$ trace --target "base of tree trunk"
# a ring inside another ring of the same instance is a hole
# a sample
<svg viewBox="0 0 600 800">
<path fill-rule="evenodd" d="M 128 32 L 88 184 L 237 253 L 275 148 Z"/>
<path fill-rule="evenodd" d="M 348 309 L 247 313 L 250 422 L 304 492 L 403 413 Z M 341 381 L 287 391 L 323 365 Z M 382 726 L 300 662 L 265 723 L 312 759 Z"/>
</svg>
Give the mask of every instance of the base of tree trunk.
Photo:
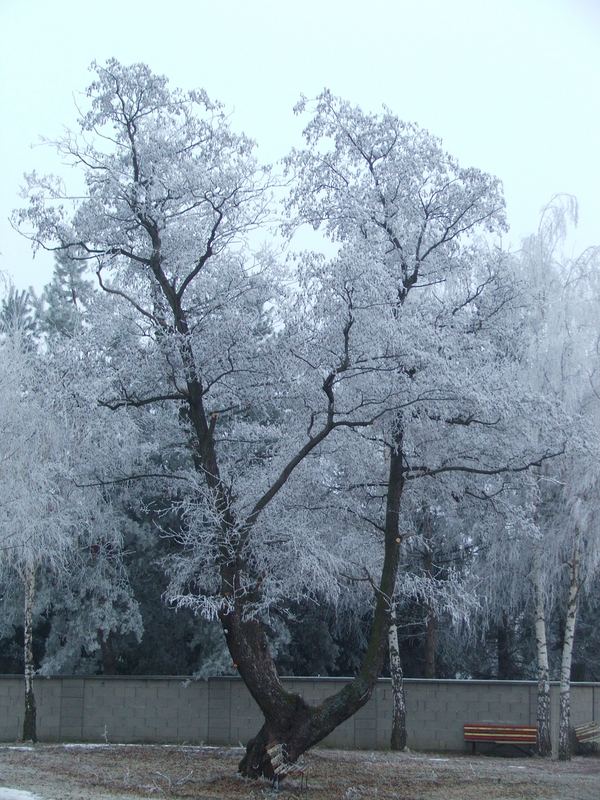
<svg viewBox="0 0 600 800">
<path fill-rule="evenodd" d="M 405 751 L 407 744 L 406 711 L 406 703 L 403 680 L 401 680 L 399 686 L 393 686 L 393 708 L 392 729 L 390 741 L 390 749 L 393 751 Z"/>
<path fill-rule="evenodd" d="M 560 697 L 559 732 L 558 760 L 571 760 L 571 739 L 570 716 L 570 692 L 561 692 Z"/>
<path fill-rule="evenodd" d="M 405 719 L 398 724 L 398 726 L 394 725 L 392 731 L 390 742 L 390 750 L 397 752 L 401 752 L 405 750 L 407 745 L 407 736 Z"/>
<path fill-rule="evenodd" d="M 316 735 L 311 724 L 312 718 L 312 712 L 301 699 L 297 698 L 298 702 L 295 709 L 285 720 L 283 715 L 276 721 L 266 721 L 256 736 L 248 742 L 245 754 L 238 766 L 238 771 L 245 777 L 254 779 L 261 778 L 273 779 L 277 777 L 268 749 L 280 745 L 285 758 L 285 764 L 292 764 L 312 746 L 315 742 L 326 735 L 330 730 L 323 732 L 323 736 Z"/>
<path fill-rule="evenodd" d="M 285 741 L 280 737 L 275 737 L 266 723 L 256 736 L 248 742 L 245 754 L 238 766 L 239 773 L 245 777 L 254 779 L 263 778 L 274 780 L 279 784 L 284 780 L 287 771 L 285 768 L 290 766 L 310 748 L 312 742 L 305 736 L 300 735 L 288 736 Z M 282 771 L 275 772 L 274 760 L 277 767 L 284 767 Z"/>
<path fill-rule="evenodd" d="M 248 742 L 245 754 L 238 766 L 238 771 L 245 777 L 256 779 L 260 777 L 264 777 L 272 779 L 274 776 L 274 771 L 267 749 L 270 743 L 270 736 L 267 724 L 265 723 L 257 735 Z"/>
<path fill-rule="evenodd" d="M 552 753 L 552 749 L 550 725 L 550 700 L 549 687 L 544 684 L 542 688 L 538 687 L 537 720 L 537 754 L 542 757 L 550 757 Z"/>
<path fill-rule="evenodd" d="M 313 746 L 327 736 L 336 725 L 324 720 L 320 713 L 323 707 L 310 707 L 298 696 L 290 696 L 286 711 L 282 707 L 282 713 L 275 719 L 266 720 L 257 735 L 248 742 L 245 754 L 238 766 L 238 771 L 245 777 L 256 779 L 261 777 L 281 782 L 286 772 L 285 766 L 290 767 Z"/>
</svg>

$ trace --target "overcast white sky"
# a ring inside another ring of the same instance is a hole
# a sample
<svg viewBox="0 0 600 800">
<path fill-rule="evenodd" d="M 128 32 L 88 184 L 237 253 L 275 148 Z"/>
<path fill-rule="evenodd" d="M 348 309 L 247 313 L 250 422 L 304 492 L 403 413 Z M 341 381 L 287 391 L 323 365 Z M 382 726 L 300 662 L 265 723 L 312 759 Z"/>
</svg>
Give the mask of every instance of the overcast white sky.
<svg viewBox="0 0 600 800">
<path fill-rule="evenodd" d="M 23 173 L 34 168 L 47 172 L 61 169 L 52 152 L 34 145 L 40 135 L 57 136 L 64 126 L 75 126 L 74 98 L 90 83 L 89 63 L 114 56 L 125 63 L 143 61 L 183 88 L 203 87 L 233 111 L 233 125 L 258 140 L 260 158 L 273 161 L 298 142 L 302 124 L 290 111 L 301 93 L 312 97 L 325 87 L 372 112 L 386 104 L 404 119 L 413 120 L 443 138 L 445 146 L 464 163 L 496 174 L 504 181 L 513 247 L 536 226 L 540 208 L 557 192 L 570 192 L 580 199 L 580 224 L 575 249 L 600 242 L 600 0 L 259 0 L 170 0 L 129 3 L 124 0 L 0 0 L 0 99 L 3 120 L 0 131 L 0 268 L 18 287 L 41 286 L 51 278 L 52 258 L 39 255 L 33 263 L 29 246 L 6 222 L 11 210 L 22 203 L 19 196 Z"/>
</svg>

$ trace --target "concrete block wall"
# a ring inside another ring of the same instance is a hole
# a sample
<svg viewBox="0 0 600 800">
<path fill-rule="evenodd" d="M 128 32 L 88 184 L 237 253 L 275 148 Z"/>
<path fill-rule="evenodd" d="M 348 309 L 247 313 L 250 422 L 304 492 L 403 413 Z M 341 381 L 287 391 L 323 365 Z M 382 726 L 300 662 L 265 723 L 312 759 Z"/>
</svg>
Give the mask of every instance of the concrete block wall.
<svg viewBox="0 0 600 800">
<path fill-rule="evenodd" d="M 41 678 L 35 680 L 38 715 L 38 735 L 41 741 L 133 742 L 232 745 L 245 744 L 260 728 L 263 717 L 241 680 L 236 678 L 217 678 L 206 681 L 194 681 L 184 677 L 124 677 L 93 676 Z M 464 723 L 480 721 L 536 724 L 536 683 L 530 682 L 465 681 L 407 679 L 405 683 L 407 707 L 407 728 L 409 747 L 418 750 L 466 750 L 462 732 Z M 392 701 L 390 680 L 381 679 L 367 705 L 328 736 L 323 745 L 349 749 L 386 749 L 390 740 Z M 15 741 L 21 733 L 23 706 L 23 676 L 0 676 L 0 741 Z M 572 724 L 600 719 L 600 684 L 572 684 Z M 323 678 L 283 678 L 287 689 L 298 693 L 315 705 L 342 687 L 349 679 Z M 556 745 L 558 732 L 558 686 L 552 685 L 553 738 Z"/>
</svg>

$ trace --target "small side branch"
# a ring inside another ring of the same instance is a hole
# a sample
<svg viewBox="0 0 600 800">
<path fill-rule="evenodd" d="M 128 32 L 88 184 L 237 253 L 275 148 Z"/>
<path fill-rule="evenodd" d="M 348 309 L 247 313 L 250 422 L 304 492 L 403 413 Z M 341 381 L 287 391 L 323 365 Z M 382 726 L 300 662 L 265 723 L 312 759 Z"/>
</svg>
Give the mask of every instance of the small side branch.
<svg viewBox="0 0 600 800">
<path fill-rule="evenodd" d="M 110 401 L 106 400 L 98 400 L 98 404 L 111 410 L 116 410 L 125 407 L 141 407 L 152 404 L 170 400 L 181 401 L 185 401 L 188 399 L 186 394 L 179 392 L 174 393 L 152 396 L 144 398 L 138 398 L 126 395 L 123 399 Z"/>
</svg>

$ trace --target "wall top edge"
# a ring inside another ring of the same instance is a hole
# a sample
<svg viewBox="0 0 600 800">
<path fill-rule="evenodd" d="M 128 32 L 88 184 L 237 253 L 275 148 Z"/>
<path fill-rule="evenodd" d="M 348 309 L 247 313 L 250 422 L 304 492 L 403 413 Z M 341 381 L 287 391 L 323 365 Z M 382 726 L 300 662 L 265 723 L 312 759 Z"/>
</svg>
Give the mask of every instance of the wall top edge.
<svg viewBox="0 0 600 800">
<path fill-rule="evenodd" d="M 184 684 L 191 683 L 226 682 L 242 682 L 240 676 L 221 676 L 204 679 L 197 679 L 192 676 L 178 675 L 69 675 L 41 676 L 37 675 L 35 681 L 60 681 L 64 680 L 73 681 L 134 681 L 171 682 L 176 681 Z M 444 679 L 404 678 L 404 684 L 459 685 L 465 685 L 506 686 L 511 685 L 533 687 L 537 686 L 537 681 L 516 680 Z M 352 677 L 306 676 L 282 676 L 282 682 L 345 683 L 351 682 Z M 600 682 L 571 682 L 571 687 L 581 687 L 600 688 Z M 0 680 L 23 680 L 23 675 L 15 674 L 0 674 Z M 378 678 L 378 684 L 390 684 L 390 678 Z M 559 686 L 559 681 L 551 681 L 551 686 Z"/>
</svg>

